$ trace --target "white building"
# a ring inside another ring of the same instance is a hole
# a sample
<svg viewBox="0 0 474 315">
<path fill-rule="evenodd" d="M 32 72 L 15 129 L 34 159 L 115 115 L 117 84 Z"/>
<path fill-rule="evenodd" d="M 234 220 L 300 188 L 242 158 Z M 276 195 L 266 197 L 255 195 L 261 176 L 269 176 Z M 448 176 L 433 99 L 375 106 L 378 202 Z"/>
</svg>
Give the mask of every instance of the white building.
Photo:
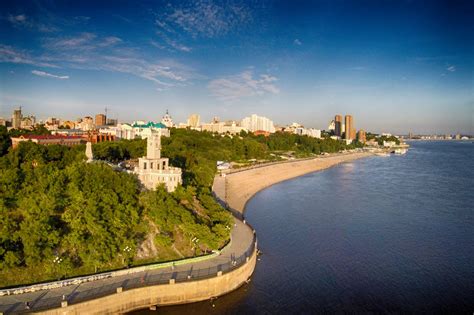
<svg viewBox="0 0 474 315">
<path fill-rule="evenodd" d="M 234 121 L 219 122 L 214 119 L 213 122 L 202 124 L 201 129 L 201 131 L 218 132 L 216 133 L 223 134 L 227 134 L 225 133 L 234 134 L 238 134 L 242 131 L 246 131 L 248 130 L 240 126 Z"/>
<path fill-rule="evenodd" d="M 162 125 L 163 123 L 167 128 L 171 128 L 174 127 L 174 124 L 171 116 L 169 115 L 168 110 L 167 110 L 165 115 L 163 117 L 161 121 Z"/>
<path fill-rule="evenodd" d="M 331 131 L 335 131 L 335 121 L 333 120 L 332 119 L 328 126 L 328 130 L 329 132 Z"/>
<path fill-rule="evenodd" d="M 200 115 L 196 114 L 193 114 L 189 116 L 187 120 L 187 126 L 191 127 L 192 128 L 198 128 L 200 125 Z"/>
<path fill-rule="evenodd" d="M 392 147 L 396 146 L 396 142 L 394 141 L 385 141 L 384 139 L 383 144 L 383 146 L 386 147 Z"/>
<path fill-rule="evenodd" d="M 82 130 L 87 131 L 94 130 L 95 128 L 93 117 L 87 116 L 83 118 L 82 121 L 77 124 L 77 128 Z M 59 125 L 59 119 L 57 124 Z"/>
<path fill-rule="evenodd" d="M 249 131 L 254 132 L 258 130 L 274 133 L 275 132 L 275 128 L 273 123 L 274 122 L 269 119 L 265 117 L 259 116 L 255 115 L 257 114 L 252 114 L 251 116 L 243 118 L 241 122 L 241 126 Z"/>
<path fill-rule="evenodd" d="M 306 135 L 307 135 L 314 138 L 319 138 L 317 139 L 321 138 L 321 130 L 312 128 L 308 129 L 306 129 Z"/>
<path fill-rule="evenodd" d="M 178 185 L 182 183 L 182 172 L 180 168 L 169 166 L 169 158 L 161 158 L 161 141 L 162 129 L 158 132 L 154 131 L 147 137 L 147 152 L 145 157 L 139 158 L 138 166 L 135 168 L 134 173 L 137 174 L 140 181 L 147 189 L 156 189 L 157 185 L 164 184 L 168 192 L 174 191 Z"/>
<path fill-rule="evenodd" d="M 169 137 L 170 134 L 169 131 L 163 123 L 156 123 L 150 122 L 146 123 L 142 121 L 137 121 L 132 124 L 119 124 L 115 127 L 108 128 L 106 133 L 113 133 L 114 130 L 116 138 L 125 139 L 131 139 L 140 138 L 144 139 L 149 137 L 153 132 L 160 132 L 161 135 Z"/>
</svg>

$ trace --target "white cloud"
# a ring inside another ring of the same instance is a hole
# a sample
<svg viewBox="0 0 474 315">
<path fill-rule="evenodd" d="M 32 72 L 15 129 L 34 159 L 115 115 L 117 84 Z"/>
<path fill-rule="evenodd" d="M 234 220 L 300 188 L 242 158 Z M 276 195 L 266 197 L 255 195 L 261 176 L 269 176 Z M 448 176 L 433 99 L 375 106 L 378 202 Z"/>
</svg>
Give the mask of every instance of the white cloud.
<svg viewBox="0 0 474 315">
<path fill-rule="evenodd" d="M 456 67 L 453 65 L 451 65 L 447 67 L 446 70 L 451 72 L 455 72 L 456 71 Z"/>
<path fill-rule="evenodd" d="M 129 74 L 152 82 L 161 89 L 188 85 L 189 79 L 198 77 L 193 68 L 184 65 L 169 59 L 153 60 L 147 60 L 139 49 L 129 46 L 116 36 L 100 37 L 92 33 L 82 33 L 77 36 L 56 38 L 50 37 L 43 41 L 44 53 L 39 56 L 27 51 L 0 44 L 0 62 L 28 64 L 43 67 L 50 67 L 89 70 L 99 70 Z M 59 79 L 69 79 L 65 76 L 60 76 L 41 71 L 34 70 L 34 75 Z M 178 47 L 182 50 L 186 50 L 186 47 Z"/>
<path fill-rule="evenodd" d="M 243 23 L 247 22 L 252 19 L 250 11 L 246 6 L 230 5 L 221 5 L 208 1 L 195 1 L 191 6 L 175 9 L 172 13 L 167 16 L 166 20 L 191 34 L 194 37 L 202 36 L 207 37 L 216 37 L 227 33 Z"/>
<path fill-rule="evenodd" d="M 252 70 L 247 70 L 237 75 L 224 77 L 210 81 L 208 87 L 211 92 L 211 94 L 220 100 L 225 101 L 231 101 L 246 97 L 249 97 L 257 95 L 272 94 L 277 94 L 281 91 L 271 82 L 275 82 L 278 78 L 266 74 L 260 75 L 260 78 L 254 78 Z"/>
<path fill-rule="evenodd" d="M 167 43 L 172 47 L 177 50 L 185 52 L 190 52 L 192 49 L 190 47 L 180 44 L 175 41 L 171 40 L 167 40 Z"/>
<path fill-rule="evenodd" d="M 7 45 L 0 44 L 0 62 L 9 63 L 34 65 L 42 67 L 57 67 L 57 66 L 48 62 L 41 57 L 35 57 L 31 56 L 28 52 L 21 50 L 15 48 Z"/>
<path fill-rule="evenodd" d="M 56 75 L 42 71 L 36 70 L 31 71 L 32 74 L 42 77 L 46 77 L 51 78 L 58 79 L 62 80 L 69 79 L 69 76 L 62 76 Z"/>
<path fill-rule="evenodd" d="M 299 39 L 295 39 L 293 43 L 296 45 L 301 46 L 302 44 L 302 43 Z"/>
<path fill-rule="evenodd" d="M 22 25 L 28 22 L 27 21 L 26 15 L 22 14 L 19 15 L 13 16 L 14 15 L 9 15 L 7 19 L 9 22 L 15 25 Z"/>
<path fill-rule="evenodd" d="M 99 44 L 98 42 L 98 46 L 103 47 L 105 47 L 112 46 L 121 42 L 122 42 L 122 39 L 119 38 L 114 36 L 104 38 Z"/>
<path fill-rule="evenodd" d="M 164 12 L 157 14 L 155 22 L 157 29 L 156 33 L 165 45 L 155 45 L 155 47 L 169 49 L 184 52 L 189 52 L 193 49 L 187 45 L 182 42 L 189 42 L 189 35 L 194 39 L 201 37 L 214 38 L 228 33 L 241 27 L 252 20 L 251 10 L 246 6 L 241 4 L 237 5 L 230 3 L 222 4 L 218 4 L 208 0 L 198 0 L 182 5 L 175 6 L 169 5 Z"/>
<path fill-rule="evenodd" d="M 192 70 L 178 63 L 167 61 L 163 61 L 160 63 L 150 63 L 142 59 L 125 57 L 105 56 L 104 55 L 102 64 L 100 65 L 100 69 L 105 70 L 131 74 L 156 83 L 162 89 L 163 87 L 168 88 L 183 84 L 190 78 Z"/>
<path fill-rule="evenodd" d="M 48 49 L 53 50 L 53 49 L 60 50 L 89 50 L 94 49 L 96 45 L 92 41 L 97 37 L 94 33 L 81 33 L 79 36 L 60 39 L 55 38 L 51 38 L 47 39 L 43 46 Z"/>
<path fill-rule="evenodd" d="M 47 25 L 34 20 L 28 17 L 24 14 L 21 14 L 17 15 L 10 15 L 5 19 L 8 21 L 15 27 L 20 28 L 34 29 L 41 32 L 53 32 L 58 30 L 57 28 L 51 25 Z"/>
</svg>

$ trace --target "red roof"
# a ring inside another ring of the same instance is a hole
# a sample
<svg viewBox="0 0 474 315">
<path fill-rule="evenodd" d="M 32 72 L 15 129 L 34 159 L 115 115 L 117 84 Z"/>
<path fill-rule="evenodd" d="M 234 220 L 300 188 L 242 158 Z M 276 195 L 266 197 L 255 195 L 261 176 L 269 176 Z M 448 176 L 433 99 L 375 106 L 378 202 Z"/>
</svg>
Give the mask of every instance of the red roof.
<svg viewBox="0 0 474 315">
<path fill-rule="evenodd" d="M 81 139 L 84 137 L 80 136 L 73 136 L 55 135 L 33 135 L 29 134 L 31 135 L 22 135 L 18 138 L 28 139 L 32 139 L 31 140 L 35 139 L 39 140 L 46 139 Z"/>
</svg>

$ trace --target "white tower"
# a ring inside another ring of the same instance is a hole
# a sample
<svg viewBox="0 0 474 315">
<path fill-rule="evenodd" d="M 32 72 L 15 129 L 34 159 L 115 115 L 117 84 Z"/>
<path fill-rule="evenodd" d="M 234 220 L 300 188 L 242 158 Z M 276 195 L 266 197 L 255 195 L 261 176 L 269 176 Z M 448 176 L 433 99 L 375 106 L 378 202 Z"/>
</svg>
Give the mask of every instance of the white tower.
<svg viewBox="0 0 474 315">
<path fill-rule="evenodd" d="M 161 157 L 161 133 L 152 133 L 147 139 L 147 159 L 160 159 Z"/>
<path fill-rule="evenodd" d="M 86 150 L 85 154 L 87 158 L 87 163 L 89 163 L 93 161 L 93 159 L 92 144 L 89 140 L 86 144 Z"/>
</svg>

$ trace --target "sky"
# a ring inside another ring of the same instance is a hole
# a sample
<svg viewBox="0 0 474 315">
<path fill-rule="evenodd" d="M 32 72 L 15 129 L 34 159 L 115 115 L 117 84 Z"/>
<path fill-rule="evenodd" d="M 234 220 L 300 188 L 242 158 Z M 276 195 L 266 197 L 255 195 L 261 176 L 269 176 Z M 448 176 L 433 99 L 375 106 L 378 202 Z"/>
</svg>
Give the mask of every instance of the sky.
<svg viewBox="0 0 474 315">
<path fill-rule="evenodd" d="M 38 1 L 5 0 L 0 2 L 0 115 L 9 119 L 14 108 L 22 106 L 24 115 L 32 114 L 41 119 L 52 117 L 71 119 L 101 113 L 107 107 L 109 117 L 124 121 L 143 120 L 159 121 L 167 109 L 176 122 L 184 122 L 191 113 L 199 113 L 202 121 L 210 121 L 215 115 L 222 120 L 237 120 L 254 113 L 271 118 L 276 124 L 284 125 L 297 122 L 309 127 L 325 129 L 335 114 L 352 114 L 356 128 L 375 132 L 408 133 L 474 133 L 474 1 L 468 1 L 204 1 Z"/>
</svg>

